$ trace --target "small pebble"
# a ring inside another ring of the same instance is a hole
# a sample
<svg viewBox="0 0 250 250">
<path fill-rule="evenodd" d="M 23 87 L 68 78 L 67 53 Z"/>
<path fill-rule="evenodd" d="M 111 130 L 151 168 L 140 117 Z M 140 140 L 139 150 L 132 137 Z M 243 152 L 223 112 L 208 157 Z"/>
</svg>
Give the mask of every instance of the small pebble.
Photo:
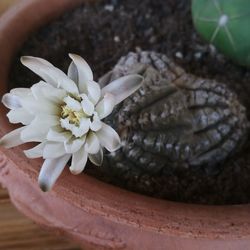
<svg viewBox="0 0 250 250">
<path fill-rule="evenodd" d="M 135 51 L 138 53 L 142 51 L 141 47 L 137 46 L 135 47 Z"/>
<path fill-rule="evenodd" d="M 175 57 L 181 59 L 183 59 L 183 54 L 182 53 L 178 51 L 178 52 L 175 53 Z"/>
<path fill-rule="evenodd" d="M 152 36 L 149 40 L 150 43 L 153 44 L 155 43 L 157 39 L 156 40 L 156 36 Z"/>
<path fill-rule="evenodd" d="M 202 57 L 202 53 L 200 52 L 196 52 L 194 55 L 194 56 L 196 59 L 200 59 Z"/>
<path fill-rule="evenodd" d="M 114 6 L 112 5 L 108 5 L 108 4 L 104 6 L 104 8 L 106 11 L 113 12 L 114 10 Z"/>
<path fill-rule="evenodd" d="M 115 36 L 114 39 L 114 40 L 116 43 L 120 42 L 120 37 L 119 36 Z"/>
</svg>

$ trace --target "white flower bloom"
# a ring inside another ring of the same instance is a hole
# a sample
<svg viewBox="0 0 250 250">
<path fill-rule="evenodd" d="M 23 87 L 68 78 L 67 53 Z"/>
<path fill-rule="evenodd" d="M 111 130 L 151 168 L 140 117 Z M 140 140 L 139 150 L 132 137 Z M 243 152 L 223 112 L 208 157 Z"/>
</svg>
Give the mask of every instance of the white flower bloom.
<svg viewBox="0 0 250 250">
<path fill-rule="evenodd" d="M 27 157 L 32 158 L 43 157 L 45 160 L 40 172 L 38 180 L 42 190 L 47 191 L 51 188 L 63 170 L 67 162 L 72 156 L 72 162 L 69 170 L 74 174 L 80 174 L 84 169 L 88 158 L 93 163 L 98 166 L 102 164 L 103 156 L 103 147 L 112 153 L 120 147 L 120 139 L 115 130 L 101 121 L 111 113 L 115 105 L 121 102 L 139 88 L 142 82 L 142 77 L 138 75 L 129 75 L 118 79 L 101 89 L 98 83 L 93 80 L 93 74 L 91 69 L 85 60 L 78 55 L 70 54 L 72 61 L 69 67 L 67 75 L 44 59 L 32 57 L 22 57 L 21 62 L 32 71 L 40 76 L 44 80 L 35 84 L 30 88 L 19 88 L 13 89 L 8 93 L 3 96 L 2 101 L 7 108 L 11 109 L 7 115 L 11 123 L 22 123 L 24 126 L 13 131 L 1 138 L 0 144 L 8 148 L 14 147 L 27 142 L 40 142 L 37 146 L 28 150 L 24 151 Z"/>
</svg>

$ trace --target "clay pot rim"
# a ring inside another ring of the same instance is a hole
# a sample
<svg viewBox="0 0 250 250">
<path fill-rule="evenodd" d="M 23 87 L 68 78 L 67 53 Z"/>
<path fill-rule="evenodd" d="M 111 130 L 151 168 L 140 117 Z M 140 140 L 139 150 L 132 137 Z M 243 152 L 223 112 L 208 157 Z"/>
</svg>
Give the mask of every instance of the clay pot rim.
<svg viewBox="0 0 250 250">
<path fill-rule="evenodd" d="M 49 195 L 59 198 L 93 215 L 101 216 L 110 221 L 136 228 L 142 228 L 148 231 L 169 235 L 178 235 L 189 238 L 198 238 L 243 239 L 250 239 L 250 205 L 235 205 L 217 206 L 197 205 L 180 203 L 157 199 L 133 193 L 99 181 L 92 177 L 84 175 L 73 176 L 66 169 L 54 189 Z M 59 5 L 57 0 L 24 0 L 17 4 L 5 13 L 0 19 L 0 47 L 1 63 L 0 74 L 2 81 L 0 92 L 2 94 L 7 90 L 7 79 L 12 57 L 19 48 L 29 33 L 43 24 L 53 16 L 57 16 L 65 10 L 84 2 L 84 0 L 61 0 L 60 8 L 56 11 L 52 8 Z M 22 152 L 21 147 L 11 150 L 6 150 L 0 147 L 0 170 L 2 165 L 8 165 L 30 180 L 35 182 L 41 165 L 41 160 L 32 160 L 26 159 Z M 8 123 L 6 116 L 6 111 L 1 105 L 0 121 L 1 125 L 0 132 L 0 136 L 10 131 L 12 127 Z M 28 16 L 29 11 L 35 8 L 37 11 L 37 18 Z M 47 4 L 52 6 L 50 11 L 39 7 Z M 70 192 L 65 188 L 67 183 L 75 183 L 70 188 Z M 11 188 L 5 183 L 9 189 L 11 196 Z M 20 19 L 22 22 L 20 26 Z"/>
</svg>

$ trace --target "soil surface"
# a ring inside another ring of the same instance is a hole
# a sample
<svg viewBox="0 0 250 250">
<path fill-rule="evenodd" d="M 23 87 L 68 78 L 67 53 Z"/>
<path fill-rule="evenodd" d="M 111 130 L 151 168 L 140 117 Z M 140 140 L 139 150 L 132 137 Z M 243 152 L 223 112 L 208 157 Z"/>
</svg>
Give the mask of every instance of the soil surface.
<svg viewBox="0 0 250 250">
<path fill-rule="evenodd" d="M 60 68 L 66 71 L 70 61 L 67 56 L 69 52 L 78 54 L 84 57 L 92 67 L 96 79 L 111 69 L 116 64 L 120 57 L 131 51 L 148 50 L 164 53 L 187 71 L 198 76 L 215 79 L 226 84 L 237 93 L 241 101 L 248 108 L 248 119 L 250 115 L 250 88 L 249 83 L 250 71 L 242 67 L 233 64 L 211 46 L 205 43 L 195 31 L 192 23 L 190 9 L 190 0 L 157 0 L 153 1 L 147 0 L 114 0 L 110 1 L 100 1 L 94 5 L 84 5 L 66 14 L 58 20 L 48 25 L 32 35 L 26 42 L 14 61 L 10 76 L 10 88 L 29 86 L 40 79 L 22 66 L 19 61 L 21 55 L 39 56 L 48 60 Z M 214 173 L 210 173 L 175 171 L 160 176 L 136 175 L 131 170 L 130 175 L 122 176 L 118 174 L 102 172 L 101 168 L 92 167 L 87 169 L 87 173 L 103 180 L 128 189 L 161 198 L 177 201 L 208 204 L 231 204 L 248 203 L 250 199 L 250 155 L 250 144 L 248 141 L 241 152 L 218 168 Z"/>
</svg>

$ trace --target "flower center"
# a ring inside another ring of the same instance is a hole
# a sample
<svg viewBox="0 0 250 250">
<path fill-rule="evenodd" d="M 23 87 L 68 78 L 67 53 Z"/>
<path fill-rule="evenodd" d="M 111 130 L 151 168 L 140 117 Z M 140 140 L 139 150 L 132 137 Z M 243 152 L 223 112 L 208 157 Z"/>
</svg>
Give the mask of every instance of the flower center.
<svg viewBox="0 0 250 250">
<path fill-rule="evenodd" d="M 71 132 L 74 136 L 78 138 L 81 137 L 86 134 L 89 130 L 91 122 L 93 118 L 94 112 L 94 105 L 91 103 L 86 95 L 80 96 L 74 96 L 68 95 L 63 99 L 64 103 L 61 107 L 60 122 L 62 128 Z M 87 107 L 90 106 L 90 108 Z"/>
<path fill-rule="evenodd" d="M 63 119 L 68 118 L 70 124 L 73 124 L 77 126 L 81 126 L 80 125 L 81 118 L 86 117 L 86 116 L 82 110 L 78 111 L 76 111 L 72 109 L 66 105 L 62 106 L 61 118 Z"/>
</svg>

